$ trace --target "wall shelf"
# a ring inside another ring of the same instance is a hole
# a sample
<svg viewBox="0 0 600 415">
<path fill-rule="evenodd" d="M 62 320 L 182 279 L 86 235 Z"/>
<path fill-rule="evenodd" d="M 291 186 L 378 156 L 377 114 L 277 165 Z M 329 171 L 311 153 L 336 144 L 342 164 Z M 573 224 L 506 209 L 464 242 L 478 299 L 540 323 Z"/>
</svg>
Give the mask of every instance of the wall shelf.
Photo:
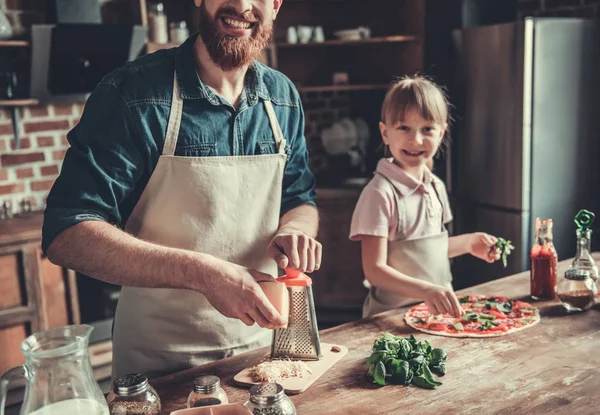
<svg viewBox="0 0 600 415">
<path fill-rule="evenodd" d="M 39 100 L 35 99 L 15 99 L 13 100 L 0 100 L 0 107 L 9 107 L 30 106 L 37 105 L 39 104 Z"/>
<path fill-rule="evenodd" d="M 21 40 L 0 40 L 0 47 L 27 47 L 31 44 L 30 43 L 29 41 Z"/>
<path fill-rule="evenodd" d="M 416 36 L 397 35 L 399 36 L 376 37 L 357 40 L 327 40 L 323 42 L 294 43 L 278 43 L 276 47 L 281 48 L 313 47 L 321 46 L 333 46 L 356 45 L 368 44 L 385 43 L 395 43 L 412 42 L 416 41 L 420 38 Z"/>
<path fill-rule="evenodd" d="M 365 84 L 363 85 L 335 85 L 313 86 L 305 86 L 297 88 L 299 92 L 315 92 L 338 91 L 359 91 L 382 90 L 386 90 L 389 85 L 385 84 Z"/>
</svg>

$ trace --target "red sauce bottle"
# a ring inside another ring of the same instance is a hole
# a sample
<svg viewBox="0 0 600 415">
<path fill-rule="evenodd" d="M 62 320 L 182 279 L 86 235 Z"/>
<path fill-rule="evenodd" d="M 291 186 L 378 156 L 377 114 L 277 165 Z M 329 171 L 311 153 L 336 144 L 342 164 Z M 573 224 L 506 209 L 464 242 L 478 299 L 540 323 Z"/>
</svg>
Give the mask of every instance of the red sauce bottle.
<svg viewBox="0 0 600 415">
<path fill-rule="evenodd" d="M 535 243 L 531 251 L 531 294 L 532 298 L 539 300 L 556 299 L 557 274 L 557 261 L 558 263 L 557 253 L 553 244 L 552 229 L 553 221 L 549 218 L 536 218 L 536 225 Z"/>
</svg>

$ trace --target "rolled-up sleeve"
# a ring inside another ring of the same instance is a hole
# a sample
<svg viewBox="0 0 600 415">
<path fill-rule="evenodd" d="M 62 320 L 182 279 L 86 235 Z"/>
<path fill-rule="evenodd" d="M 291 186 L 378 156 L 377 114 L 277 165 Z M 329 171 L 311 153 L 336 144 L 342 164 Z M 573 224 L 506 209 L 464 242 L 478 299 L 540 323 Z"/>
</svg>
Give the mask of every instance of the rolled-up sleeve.
<svg viewBox="0 0 600 415">
<path fill-rule="evenodd" d="M 303 109 L 300 100 L 298 99 L 299 116 L 294 136 L 289 138 L 289 144 L 288 157 L 284 174 L 282 196 L 281 215 L 299 206 L 307 204 L 316 206 L 315 180 L 314 176 L 309 167 L 308 154 L 304 132 L 305 122 Z"/>
<path fill-rule="evenodd" d="M 112 84 L 102 83 L 95 90 L 88 99 L 80 122 L 68 133 L 68 140 L 71 146 L 66 153 L 60 175 L 55 182 L 47 198 L 47 204 L 44 214 L 42 248 L 45 253 L 56 236 L 71 226 L 84 221 L 104 221 L 121 226 L 123 220 L 119 206 L 135 187 L 143 170 L 143 158 L 135 133 L 130 111 L 119 91 Z"/>
</svg>

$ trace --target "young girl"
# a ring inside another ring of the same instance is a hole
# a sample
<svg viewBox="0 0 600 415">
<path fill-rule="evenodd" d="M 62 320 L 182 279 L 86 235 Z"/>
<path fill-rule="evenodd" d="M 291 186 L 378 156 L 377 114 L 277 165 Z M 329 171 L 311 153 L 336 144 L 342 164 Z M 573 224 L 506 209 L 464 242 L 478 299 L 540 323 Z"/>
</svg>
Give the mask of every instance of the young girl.
<svg viewBox="0 0 600 415">
<path fill-rule="evenodd" d="M 449 259 L 467 253 L 491 263 L 500 258 L 495 246 L 496 238 L 483 232 L 449 237 L 444 225 L 453 220 L 444 183 L 431 172 L 432 161 L 441 144 L 448 126 L 449 110 L 445 95 L 434 83 L 422 77 L 406 77 L 393 84 L 387 93 L 382 107 L 380 129 L 387 156 L 379 161 L 375 175 L 362 192 L 353 214 L 350 239 L 361 241 L 363 271 L 371 288 L 363 306 L 363 317 L 422 301 L 435 313 L 460 316 L 463 311 L 452 289 Z"/>
</svg>

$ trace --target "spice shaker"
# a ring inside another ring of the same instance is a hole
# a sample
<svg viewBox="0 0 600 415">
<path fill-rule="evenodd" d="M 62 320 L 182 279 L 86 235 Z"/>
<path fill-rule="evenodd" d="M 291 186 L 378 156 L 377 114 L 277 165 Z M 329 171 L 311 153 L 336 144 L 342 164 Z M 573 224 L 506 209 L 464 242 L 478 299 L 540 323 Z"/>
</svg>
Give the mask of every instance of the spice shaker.
<svg viewBox="0 0 600 415">
<path fill-rule="evenodd" d="M 172 44 L 180 45 L 182 43 L 189 37 L 189 32 L 185 21 L 178 22 L 174 22 L 170 23 L 170 40 Z"/>
<path fill-rule="evenodd" d="M 211 375 L 202 375 L 194 379 L 193 388 L 188 397 L 187 404 L 188 409 L 189 408 L 225 404 L 229 403 L 226 392 L 221 387 L 219 377 Z"/>
<path fill-rule="evenodd" d="M 557 295 L 563 306 L 567 311 L 572 312 L 583 311 L 587 310 L 593 306 L 595 302 L 595 298 L 597 294 L 596 282 L 592 278 L 592 274 L 590 270 L 569 268 L 565 273 L 564 277 L 559 283 L 557 287 Z"/>
<path fill-rule="evenodd" d="M 114 381 L 113 388 L 107 397 L 107 401 L 111 415 L 160 415 L 161 403 L 158 395 L 154 388 L 149 384 L 146 376 L 141 374 L 130 374 L 119 378 Z"/>
<path fill-rule="evenodd" d="M 284 392 L 284 388 L 279 383 L 261 383 L 251 387 L 249 400 L 243 405 L 254 415 L 296 415 L 296 410 L 292 401 Z"/>
<path fill-rule="evenodd" d="M 148 18 L 149 18 L 149 35 L 150 41 L 159 44 L 165 44 L 169 42 L 168 35 L 168 28 L 167 17 L 164 11 L 164 6 L 161 2 L 151 6 Z"/>
</svg>

